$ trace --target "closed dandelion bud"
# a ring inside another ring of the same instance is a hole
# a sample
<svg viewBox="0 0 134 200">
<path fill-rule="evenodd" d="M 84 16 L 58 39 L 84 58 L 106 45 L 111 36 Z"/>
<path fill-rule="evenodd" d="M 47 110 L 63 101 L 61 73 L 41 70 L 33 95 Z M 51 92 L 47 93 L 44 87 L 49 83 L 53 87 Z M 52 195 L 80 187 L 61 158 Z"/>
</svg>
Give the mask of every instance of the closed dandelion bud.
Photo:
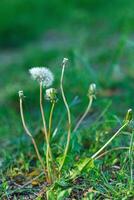
<svg viewBox="0 0 134 200">
<path fill-rule="evenodd" d="M 18 92 L 19 96 L 20 99 L 24 98 L 24 94 L 22 90 Z"/>
<path fill-rule="evenodd" d="M 91 96 L 95 98 L 96 98 L 96 85 L 97 84 L 94 83 L 90 84 L 88 92 L 88 96 L 90 99 Z"/>
<path fill-rule="evenodd" d="M 46 90 L 46 96 L 45 96 L 47 100 L 49 100 L 53 103 L 57 102 L 58 98 L 57 97 L 57 90 L 54 88 L 50 88 Z"/>
<path fill-rule="evenodd" d="M 63 61 L 64 66 L 68 61 L 68 58 L 64 58 Z"/>
<path fill-rule="evenodd" d="M 125 122 L 130 122 L 133 118 L 132 109 L 129 109 L 127 112 L 125 119 Z"/>
</svg>

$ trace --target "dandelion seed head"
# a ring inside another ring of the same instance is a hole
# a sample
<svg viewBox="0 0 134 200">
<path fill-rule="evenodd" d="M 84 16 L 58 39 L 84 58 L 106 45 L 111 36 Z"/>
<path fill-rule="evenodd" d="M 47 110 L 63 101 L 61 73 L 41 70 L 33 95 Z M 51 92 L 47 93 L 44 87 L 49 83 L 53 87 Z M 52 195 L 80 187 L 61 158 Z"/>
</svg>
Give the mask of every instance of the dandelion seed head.
<svg viewBox="0 0 134 200">
<path fill-rule="evenodd" d="M 54 78 L 53 74 L 48 68 L 44 67 L 34 67 L 29 70 L 29 71 L 33 79 L 36 80 L 37 80 L 40 84 L 41 82 L 44 87 L 48 87 L 51 86 L 54 80 Z"/>
</svg>

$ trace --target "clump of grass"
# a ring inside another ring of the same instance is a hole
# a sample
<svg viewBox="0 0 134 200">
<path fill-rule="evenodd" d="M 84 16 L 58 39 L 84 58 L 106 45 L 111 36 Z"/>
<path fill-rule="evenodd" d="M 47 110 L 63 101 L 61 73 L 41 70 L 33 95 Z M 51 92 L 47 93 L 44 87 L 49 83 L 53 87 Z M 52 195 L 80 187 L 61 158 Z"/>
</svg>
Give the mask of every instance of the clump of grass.
<svg viewBox="0 0 134 200">
<path fill-rule="evenodd" d="M 82 116 L 76 124 L 74 128 L 72 128 L 71 114 L 70 110 L 64 90 L 63 86 L 64 74 L 68 60 L 67 58 L 64 58 L 62 63 L 62 67 L 60 83 L 60 87 L 63 101 L 66 109 L 67 115 L 67 139 L 65 147 L 61 161 L 59 163 L 53 156 L 53 152 L 51 146 L 52 125 L 55 105 L 56 107 L 57 97 L 57 90 L 54 88 L 47 88 L 49 87 L 53 84 L 54 78 L 53 73 L 48 69 L 44 67 L 36 67 L 32 68 L 29 70 L 32 77 L 35 80 L 39 83 L 40 93 L 39 99 L 40 103 L 40 109 L 43 125 L 43 130 L 45 139 L 46 147 L 45 163 L 39 152 L 36 142 L 28 128 L 25 121 L 23 107 L 23 102 L 24 96 L 23 91 L 19 91 L 20 108 L 20 112 L 23 126 L 27 135 L 30 137 L 35 149 L 38 158 L 44 171 L 46 177 L 46 181 L 51 185 L 57 181 L 58 179 L 62 177 L 63 171 L 63 170 L 70 146 L 71 134 L 77 134 L 77 130 L 78 130 L 81 124 L 89 112 L 91 108 L 93 102 L 96 98 L 96 84 L 94 83 L 90 84 L 89 87 L 88 94 L 89 102 L 85 111 Z M 85 168 L 89 166 L 89 164 L 101 156 L 107 154 L 107 151 L 105 154 L 103 151 L 113 140 L 114 138 L 118 136 L 121 131 L 126 127 L 127 127 L 129 123 L 132 119 L 132 111 L 130 108 L 127 113 L 124 121 L 121 126 L 111 138 L 95 153 L 89 158 L 84 160 L 70 173 L 70 177 L 71 179 L 75 179 Z M 49 116 L 49 121 L 47 125 L 46 121 L 44 105 L 45 99 L 49 100 L 51 104 L 51 108 Z M 44 90 L 46 90 L 45 93 L 45 97 L 43 94 Z"/>
</svg>

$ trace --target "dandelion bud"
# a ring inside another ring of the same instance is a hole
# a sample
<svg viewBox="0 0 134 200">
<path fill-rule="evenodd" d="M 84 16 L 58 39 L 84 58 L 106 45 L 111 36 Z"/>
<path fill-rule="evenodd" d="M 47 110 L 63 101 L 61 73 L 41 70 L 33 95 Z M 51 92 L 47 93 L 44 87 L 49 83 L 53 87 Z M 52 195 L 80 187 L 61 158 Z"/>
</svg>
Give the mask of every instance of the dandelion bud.
<svg viewBox="0 0 134 200">
<path fill-rule="evenodd" d="M 94 83 L 90 84 L 88 92 L 88 97 L 92 97 L 91 96 L 95 98 L 96 98 L 96 85 L 97 84 Z"/>
<path fill-rule="evenodd" d="M 133 118 L 132 109 L 129 109 L 127 112 L 125 119 L 125 122 L 130 122 Z"/>
<path fill-rule="evenodd" d="M 68 61 L 68 58 L 64 58 L 63 61 L 64 66 Z"/>
<path fill-rule="evenodd" d="M 24 94 L 22 90 L 18 92 L 19 96 L 20 99 L 24 98 Z"/>
<path fill-rule="evenodd" d="M 52 103 L 57 102 L 58 98 L 57 100 L 57 90 L 54 88 L 50 88 L 46 90 L 46 96 L 45 96 L 48 101 L 49 99 Z"/>
</svg>

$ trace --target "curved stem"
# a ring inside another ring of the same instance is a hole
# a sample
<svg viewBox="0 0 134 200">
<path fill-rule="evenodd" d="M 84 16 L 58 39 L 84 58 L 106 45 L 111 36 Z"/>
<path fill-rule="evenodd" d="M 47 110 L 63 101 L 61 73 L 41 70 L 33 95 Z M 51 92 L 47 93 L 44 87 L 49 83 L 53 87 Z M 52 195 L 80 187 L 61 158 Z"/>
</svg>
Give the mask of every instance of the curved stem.
<svg viewBox="0 0 134 200">
<path fill-rule="evenodd" d="M 101 147 L 103 148 L 101 148 L 94 154 L 92 154 L 94 155 L 90 158 L 93 159 L 104 150 L 109 143 L 122 131 L 128 124 L 130 122 L 127 122 L 123 125 L 122 126 L 110 139 L 106 142 L 104 146 Z"/>
<path fill-rule="evenodd" d="M 89 100 L 88 106 L 87 107 L 84 113 L 80 119 L 77 123 L 73 131 L 74 132 L 78 129 L 80 125 L 89 112 L 90 109 L 92 105 L 93 99 L 92 95 Z"/>
<path fill-rule="evenodd" d="M 76 178 L 87 165 L 94 160 L 95 160 L 100 157 L 97 155 L 101 153 L 101 151 L 103 151 L 106 146 L 119 134 L 129 123 L 129 121 L 128 121 L 123 125 L 122 126 L 109 140 L 108 140 L 102 148 L 98 150 L 94 155 L 93 153 L 93 156 L 85 161 L 84 162 L 80 170 L 78 170 L 75 172 L 73 174 L 71 178 L 73 179 Z"/>
<path fill-rule="evenodd" d="M 59 171 L 61 171 L 65 161 L 68 151 L 70 142 L 71 132 L 71 116 L 69 107 L 64 93 L 63 86 L 63 80 L 65 67 L 65 63 L 63 63 L 62 70 L 61 78 L 60 82 L 60 86 L 63 100 L 67 111 L 68 121 L 68 130 L 67 141 L 64 153 L 62 162 L 60 166 Z"/>
<path fill-rule="evenodd" d="M 25 122 L 23 110 L 23 102 L 21 97 L 20 100 L 20 110 L 21 118 L 24 129 L 26 133 L 31 139 L 36 152 L 38 158 L 41 164 L 43 169 L 44 169 L 44 173 L 45 171 L 45 166 L 39 152 L 38 148 L 34 139 L 32 135 L 28 129 Z"/>
<path fill-rule="evenodd" d="M 130 148 L 128 147 L 117 147 L 115 148 L 114 148 L 110 150 L 104 152 L 96 157 L 94 160 L 96 160 L 100 158 L 113 151 L 124 150 L 126 150 Z"/>
<path fill-rule="evenodd" d="M 45 117 L 43 106 L 43 105 L 42 101 L 43 97 L 42 82 L 40 82 L 40 107 L 43 123 L 45 136 L 47 147 L 46 155 L 46 159 L 47 169 L 49 182 L 51 183 L 51 174 L 50 170 L 49 157 L 50 155 L 50 159 L 52 163 L 53 158 L 52 160 L 52 155 L 50 146 L 48 136 Z"/>
</svg>

